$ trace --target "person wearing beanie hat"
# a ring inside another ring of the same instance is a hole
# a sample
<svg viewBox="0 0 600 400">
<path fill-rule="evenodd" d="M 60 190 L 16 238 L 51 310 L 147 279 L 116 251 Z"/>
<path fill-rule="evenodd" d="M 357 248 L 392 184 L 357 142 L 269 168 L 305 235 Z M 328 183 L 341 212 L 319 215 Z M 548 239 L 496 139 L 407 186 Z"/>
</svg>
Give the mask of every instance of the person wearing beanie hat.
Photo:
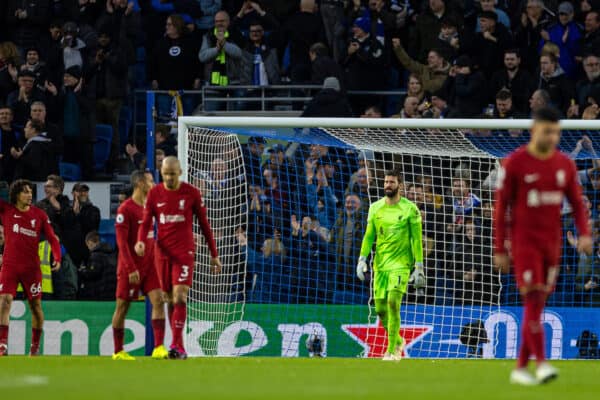
<svg viewBox="0 0 600 400">
<path fill-rule="evenodd" d="M 35 86 L 36 74 L 28 69 L 22 69 L 18 71 L 17 80 L 18 88 L 7 95 L 6 104 L 14 111 L 14 123 L 19 126 L 24 126 L 29 116 L 30 105 L 35 101 L 47 101 L 44 91 Z"/>
<path fill-rule="evenodd" d="M 479 69 L 484 73 L 487 78 L 490 78 L 492 74 L 503 66 L 504 51 L 513 46 L 513 41 L 508 29 L 497 21 L 498 17 L 495 11 L 482 10 L 478 16 L 478 21 L 481 31 L 476 34 L 473 46 L 474 52 L 471 53 L 474 58 L 474 64 L 479 66 Z"/>
<path fill-rule="evenodd" d="M 353 115 L 351 106 L 345 94 L 341 93 L 338 79 L 334 77 L 328 77 L 324 80 L 322 90 L 314 96 L 314 97 L 307 105 L 301 116 L 304 117 L 352 117 Z"/>
<path fill-rule="evenodd" d="M 546 29 L 541 31 L 542 40 L 540 43 L 540 49 L 548 42 L 556 44 L 559 48 L 559 64 L 569 78 L 575 79 L 579 71 L 579 67 L 576 58 L 580 53 L 580 43 L 583 35 L 579 24 L 574 21 L 574 8 L 570 2 L 564 1 L 558 6 L 558 21 L 550 26 Z"/>
<path fill-rule="evenodd" d="M 355 20 L 352 29 L 352 37 L 347 48 L 347 55 L 343 64 L 346 68 L 347 72 L 347 88 L 350 90 L 383 90 L 386 86 L 386 69 L 385 50 L 382 42 L 371 34 L 371 18 L 362 17 Z M 353 110 L 362 110 L 368 105 L 376 104 L 377 100 L 367 96 L 358 96 L 353 98 Z"/>
<path fill-rule="evenodd" d="M 65 69 L 64 74 L 69 76 L 73 78 L 79 82 L 82 76 L 82 72 L 80 67 L 76 65 L 75 65 Z"/>
</svg>

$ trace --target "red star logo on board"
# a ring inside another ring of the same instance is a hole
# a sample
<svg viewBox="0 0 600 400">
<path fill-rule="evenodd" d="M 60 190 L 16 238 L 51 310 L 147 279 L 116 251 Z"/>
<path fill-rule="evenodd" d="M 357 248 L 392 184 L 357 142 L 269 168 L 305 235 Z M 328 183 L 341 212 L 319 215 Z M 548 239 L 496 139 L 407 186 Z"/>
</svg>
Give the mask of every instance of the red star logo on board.
<svg viewBox="0 0 600 400">
<path fill-rule="evenodd" d="M 379 320 L 374 324 L 351 324 L 343 325 L 342 329 L 365 349 L 365 356 L 371 358 L 381 358 L 385 353 L 388 343 L 387 333 Z M 422 340 L 423 337 L 433 330 L 433 326 L 427 325 L 405 325 L 400 327 L 400 336 L 404 338 L 405 347 L 404 348 L 403 357 L 409 357 L 408 350 L 416 343 Z"/>
</svg>

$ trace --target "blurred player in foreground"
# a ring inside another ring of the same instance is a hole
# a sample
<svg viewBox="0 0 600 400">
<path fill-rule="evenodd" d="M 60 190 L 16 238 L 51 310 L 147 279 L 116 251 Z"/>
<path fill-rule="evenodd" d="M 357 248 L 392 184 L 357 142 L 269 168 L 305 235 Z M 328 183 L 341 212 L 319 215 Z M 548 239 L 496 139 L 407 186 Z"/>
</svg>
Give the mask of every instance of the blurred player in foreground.
<svg viewBox="0 0 600 400">
<path fill-rule="evenodd" d="M 152 355 L 153 359 L 164 359 L 168 357 L 168 352 L 163 344 L 165 329 L 165 320 L 163 294 L 154 263 L 153 253 L 154 245 L 154 231 L 150 230 L 148 234 L 143 240 L 147 251 L 144 256 L 139 256 L 134 252 L 138 231 L 143 219 L 144 206 L 149 191 L 154 185 L 152 172 L 136 171 L 131 174 L 131 184 L 133 188 L 133 193 L 131 197 L 123 202 L 118 209 L 115 224 L 116 238 L 119 250 L 117 278 L 116 307 L 112 321 L 114 345 L 113 360 L 135 360 L 123 348 L 125 320 L 131 301 L 137 300 L 141 291 L 148 296 L 152 305 L 152 315 L 151 320 L 155 346 Z"/>
<path fill-rule="evenodd" d="M 384 185 L 385 197 L 374 203 L 369 207 L 367 226 L 361 248 L 357 269 L 357 276 L 363 282 L 367 271 L 367 258 L 376 239 L 376 245 L 373 263 L 373 294 L 377 314 L 388 335 L 388 346 L 383 360 L 390 361 L 401 360 L 403 352 L 404 341 L 399 332 L 400 326 L 400 305 L 410 280 L 417 289 L 426 285 L 423 269 L 422 227 L 421 213 L 416 205 L 401 195 L 400 188 L 402 176 L 398 170 L 385 172 Z"/>
<path fill-rule="evenodd" d="M 561 135 L 558 112 L 551 108 L 543 108 L 534 112 L 530 143 L 517 150 L 505 159 L 498 175 L 494 221 L 495 237 L 495 264 L 504 274 L 510 271 L 510 251 L 514 266 L 514 272 L 524 304 L 521 334 L 521 345 L 516 369 L 511 372 L 510 383 L 525 385 L 533 385 L 550 381 L 558 376 L 558 371 L 545 360 L 544 328 L 541 319 L 546 299 L 554 289 L 560 266 L 560 255 L 562 243 L 561 210 L 565 194 L 572 207 L 579 236 L 578 250 L 591 255 L 592 247 L 588 218 L 577 177 L 577 170 L 573 161 L 557 149 Z M 535 356 L 537 363 L 535 378 L 527 369 L 529 357 Z"/>
<path fill-rule="evenodd" d="M 218 254 L 215 242 L 200 192 L 190 184 L 180 181 L 182 170 L 177 158 L 170 156 L 164 159 L 161 168 L 163 183 L 152 188 L 148 194 L 142 224 L 139 229 L 135 251 L 140 256 L 153 249 L 146 249 L 145 241 L 153 225 L 153 217 L 157 223 L 157 236 L 155 250 L 155 263 L 163 291 L 168 294 L 170 323 L 173 336 L 173 342 L 169 351 L 169 359 L 187 359 L 187 354 L 184 348 L 183 335 L 187 313 L 186 307 L 189 290 L 193 280 L 195 257 L 195 246 L 193 234 L 193 218 L 195 214 L 211 254 L 211 265 L 213 273 L 219 273 L 222 267 Z"/>
<path fill-rule="evenodd" d="M 53 258 L 52 271 L 56 271 L 60 268 L 61 260 L 61 251 L 59 242 L 50 224 L 48 217 L 44 211 L 32 205 L 32 192 L 33 184 L 26 180 L 16 180 L 11 185 L 9 191 L 10 204 L 0 199 L 0 217 L 4 226 L 5 246 L 0 273 L 0 356 L 8 355 L 8 338 L 10 310 L 19 282 L 22 286 L 27 296 L 32 316 L 32 334 L 30 352 L 31 357 L 39 355 L 39 348 L 44 319 L 43 311 L 41 306 L 42 288 L 42 276 L 38 248 L 42 232 L 50 243 Z"/>
</svg>

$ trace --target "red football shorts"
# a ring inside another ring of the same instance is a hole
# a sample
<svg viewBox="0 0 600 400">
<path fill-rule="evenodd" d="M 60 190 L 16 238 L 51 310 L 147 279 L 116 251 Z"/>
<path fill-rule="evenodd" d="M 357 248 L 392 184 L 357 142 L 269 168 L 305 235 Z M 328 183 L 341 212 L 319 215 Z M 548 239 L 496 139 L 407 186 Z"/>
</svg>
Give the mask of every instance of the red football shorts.
<svg viewBox="0 0 600 400">
<path fill-rule="evenodd" d="M 531 244 L 521 243 L 518 245 L 513 244 L 513 259 L 515 275 L 518 287 L 521 293 L 527 293 L 534 290 L 540 290 L 549 294 L 554 291 L 560 268 L 560 246 L 542 246 Z"/>
<path fill-rule="evenodd" d="M 193 278 L 194 262 L 193 258 L 184 264 L 178 262 L 167 256 L 156 245 L 155 250 L 155 260 L 156 270 L 158 274 L 163 292 L 171 292 L 174 286 L 181 285 L 192 286 Z"/>
<path fill-rule="evenodd" d="M 29 300 L 38 299 L 42 297 L 42 273 L 39 265 L 29 266 L 21 266 L 17 267 L 13 265 L 8 265 L 4 264 L 0 271 L 0 294 L 6 294 L 10 295 L 14 298 L 16 294 L 19 283 L 21 284 Z"/>
<path fill-rule="evenodd" d="M 153 290 L 160 289 L 161 286 L 156 269 L 152 263 L 145 271 L 140 271 L 140 280 L 139 284 L 135 285 L 129 283 L 129 277 L 127 271 L 119 271 L 117 275 L 117 279 L 116 298 L 128 301 L 133 301 L 139 298 L 140 293 L 147 294 Z"/>
</svg>

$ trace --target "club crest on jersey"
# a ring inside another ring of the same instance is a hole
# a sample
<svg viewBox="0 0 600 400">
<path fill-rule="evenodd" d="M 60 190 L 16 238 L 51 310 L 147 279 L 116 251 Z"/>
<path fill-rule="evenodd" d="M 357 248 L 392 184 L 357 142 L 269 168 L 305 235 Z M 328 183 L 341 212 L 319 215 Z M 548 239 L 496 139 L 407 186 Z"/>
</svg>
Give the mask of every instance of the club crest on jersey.
<svg viewBox="0 0 600 400">
<path fill-rule="evenodd" d="M 557 186 L 562 187 L 564 187 L 566 184 L 566 173 L 563 169 L 559 169 L 556 173 L 556 182 Z"/>
<path fill-rule="evenodd" d="M 181 199 L 179 202 L 179 209 L 182 210 L 185 208 L 185 199 Z"/>
<path fill-rule="evenodd" d="M 160 224 L 164 224 L 166 223 L 166 219 L 164 214 L 161 213 L 159 216 L 159 222 Z"/>
<path fill-rule="evenodd" d="M 36 222 L 36 221 L 37 220 L 33 219 L 30 221 L 31 223 L 32 228 L 35 228 Z"/>
</svg>

